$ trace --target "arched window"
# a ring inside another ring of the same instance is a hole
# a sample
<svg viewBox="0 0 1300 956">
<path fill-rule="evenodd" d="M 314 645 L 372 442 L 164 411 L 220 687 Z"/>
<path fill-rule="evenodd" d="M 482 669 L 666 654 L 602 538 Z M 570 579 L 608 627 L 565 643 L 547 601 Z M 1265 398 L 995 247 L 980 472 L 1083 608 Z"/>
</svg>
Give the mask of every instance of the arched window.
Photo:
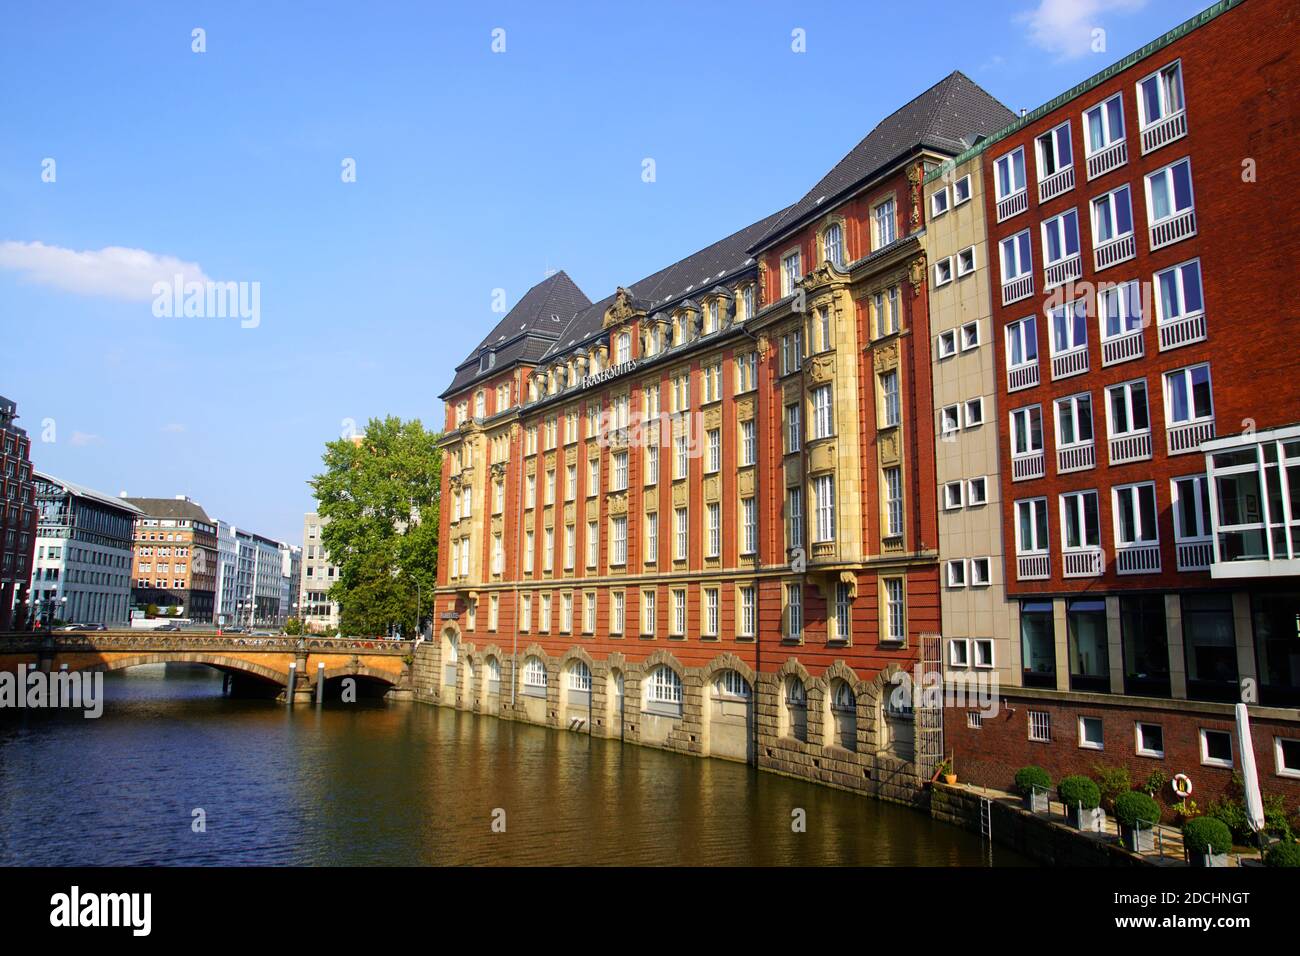
<svg viewBox="0 0 1300 956">
<path fill-rule="evenodd" d="M 856 698 L 850 686 L 847 682 L 841 680 L 837 682 L 834 694 L 833 705 L 836 709 L 847 710 L 856 710 Z"/>
<path fill-rule="evenodd" d="M 475 418 L 482 418 L 486 417 L 486 402 L 485 393 L 482 389 L 475 394 Z"/>
<path fill-rule="evenodd" d="M 547 685 L 547 674 L 545 666 L 540 658 L 531 655 L 525 660 L 524 677 L 524 686 L 528 687 L 545 689 Z"/>
<path fill-rule="evenodd" d="M 795 676 L 791 676 L 786 679 L 785 686 L 785 694 L 787 705 L 794 707 L 802 707 L 806 706 L 806 690 L 802 681 Z"/>
<path fill-rule="evenodd" d="M 617 336 L 616 343 L 616 360 L 617 364 L 622 364 L 631 360 L 631 336 L 629 332 L 623 331 Z"/>
<path fill-rule="evenodd" d="M 680 679 L 674 671 L 665 665 L 658 665 L 650 672 L 647 684 L 647 701 L 651 703 L 670 704 L 680 704 L 682 700 L 682 684 Z"/>
<path fill-rule="evenodd" d="M 583 661 L 579 660 L 572 663 L 568 671 L 568 689 L 572 691 L 589 692 L 591 688 L 591 674 L 589 669 Z"/>
<path fill-rule="evenodd" d="M 490 656 L 487 660 L 487 678 L 489 682 L 500 682 L 500 664 L 497 658 Z"/>
<path fill-rule="evenodd" d="M 825 260 L 838 267 L 843 266 L 843 251 L 842 230 L 840 224 L 834 222 L 826 228 L 823 237 L 823 244 Z"/>
<path fill-rule="evenodd" d="M 720 696 L 727 697 L 746 699 L 750 696 L 750 687 L 743 677 L 736 670 L 725 670 L 720 673 L 716 680 L 717 691 Z"/>
</svg>

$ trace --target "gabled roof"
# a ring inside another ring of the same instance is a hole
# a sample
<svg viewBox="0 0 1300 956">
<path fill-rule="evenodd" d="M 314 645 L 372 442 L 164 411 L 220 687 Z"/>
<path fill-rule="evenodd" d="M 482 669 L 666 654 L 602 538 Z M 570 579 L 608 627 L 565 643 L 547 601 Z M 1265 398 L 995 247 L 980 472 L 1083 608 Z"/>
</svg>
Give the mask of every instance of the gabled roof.
<svg viewBox="0 0 1300 956">
<path fill-rule="evenodd" d="M 706 293 L 726 278 L 756 263 L 747 251 L 756 239 L 767 231 L 787 210 L 780 210 L 630 285 L 626 288 L 638 306 L 651 313 L 684 298 Z M 547 359 L 566 352 L 602 331 L 604 315 L 614 299 L 613 294 L 577 314 L 542 357 Z"/>
<path fill-rule="evenodd" d="M 200 505 L 184 498 L 153 498 L 125 497 L 118 500 L 126 502 L 140 509 L 144 516 L 155 518 L 174 519 L 185 518 L 198 521 L 215 526 L 216 522 L 211 519 Z"/>
<path fill-rule="evenodd" d="M 99 492 L 82 485 L 61 479 L 43 472 L 34 471 L 35 478 L 61 487 L 67 492 L 134 515 L 140 515 L 144 513 L 139 508 L 126 499 Z"/>
<path fill-rule="evenodd" d="M 516 361 L 536 362 L 576 314 L 590 305 L 590 300 L 564 271 L 559 271 L 530 288 L 492 331 L 459 366 L 452 382 L 440 397 L 444 398 L 470 384 L 481 375 L 488 376 Z M 496 353 L 496 359 L 491 369 L 479 373 L 480 356 L 488 349 Z"/>
<path fill-rule="evenodd" d="M 829 206 L 919 147 L 927 147 L 954 156 L 971 146 L 978 137 L 992 135 L 1017 118 L 1014 113 L 959 71 L 954 72 L 881 121 L 847 155 L 750 247 L 751 251 L 764 247 L 802 224 L 811 214 Z"/>
</svg>

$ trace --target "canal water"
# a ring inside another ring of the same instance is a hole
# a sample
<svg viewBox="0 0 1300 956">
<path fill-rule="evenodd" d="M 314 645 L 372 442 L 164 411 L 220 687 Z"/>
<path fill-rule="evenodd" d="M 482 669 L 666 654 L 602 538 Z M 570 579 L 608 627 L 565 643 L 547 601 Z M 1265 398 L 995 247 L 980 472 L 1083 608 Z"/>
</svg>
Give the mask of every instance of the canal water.
<svg viewBox="0 0 1300 956">
<path fill-rule="evenodd" d="M 718 761 L 700 759 L 424 705 L 369 702 L 289 709 L 273 702 L 224 698 L 221 674 L 202 665 L 148 665 L 104 676 L 107 703 L 101 719 L 44 712 L 0 715 L 0 865 L 371 865 L 378 864 L 487 865 L 1020 865 L 1024 858 L 911 810 Z M 794 810 L 804 810 L 807 832 L 792 832 Z"/>
</svg>

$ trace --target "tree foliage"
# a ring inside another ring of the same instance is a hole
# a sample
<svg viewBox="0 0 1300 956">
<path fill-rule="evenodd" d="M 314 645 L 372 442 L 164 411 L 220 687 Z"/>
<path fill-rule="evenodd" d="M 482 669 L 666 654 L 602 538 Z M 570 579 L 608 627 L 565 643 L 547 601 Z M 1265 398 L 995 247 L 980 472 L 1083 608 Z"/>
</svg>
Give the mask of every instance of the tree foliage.
<svg viewBox="0 0 1300 956">
<path fill-rule="evenodd" d="M 427 431 L 418 419 L 405 421 L 392 416 L 370 420 L 364 434 L 356 439 L 345 437 L 328 443 L 322 458 L 325 470 L 311 480 L 322 522 L 322 541 L 331 562 L 339 568 L 339 578 L 330 591 L 330 597 L 339 603 L 343 633 L 384 635 L 394 624 L 410 635 L 420 601 L 422 619 L 429 618 L 437 569 L 441 462 L 440 435 Z"/>
</svg>

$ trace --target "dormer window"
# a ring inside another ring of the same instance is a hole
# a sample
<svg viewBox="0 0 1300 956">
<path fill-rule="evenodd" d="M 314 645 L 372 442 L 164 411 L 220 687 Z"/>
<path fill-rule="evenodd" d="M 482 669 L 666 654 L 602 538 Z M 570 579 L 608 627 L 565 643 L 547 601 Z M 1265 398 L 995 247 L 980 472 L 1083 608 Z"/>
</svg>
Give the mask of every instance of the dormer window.
<svg viewBox="0 0 1300 956">
<path fill-rule="evenodd" d="M 709 302 L 706 311 L 705 335 L 717 331 L 719 324 L 719 301 L 715 298 Z"/>
<path fill-rule="evenodd" d="M 747 320 L 753 317 L 754 313 L 754 285 L 750 284 L 744 287 L 741 291 L 741 321 Z"/>
<path fill-rule="evenodd" d="M 495 351 L 487 351 L 480 356 L 479 371 L 484 372 L 493 368 L 496 363 Z"/>
<path fill-rule="evenodd" d="M 843 267 L 843 254 L 842 229 L 839 223 L 833 223 L 827 227 L 823 236 L 823 248 L 826 261 L 837 267 Z"/>
<path fill-rule="evenodd" d="M 616 364 L 622 364 L 631 360 L 631 336 L 629 332 L 623 331 L 617 336 L 616 343 Z"/>
</svg>

